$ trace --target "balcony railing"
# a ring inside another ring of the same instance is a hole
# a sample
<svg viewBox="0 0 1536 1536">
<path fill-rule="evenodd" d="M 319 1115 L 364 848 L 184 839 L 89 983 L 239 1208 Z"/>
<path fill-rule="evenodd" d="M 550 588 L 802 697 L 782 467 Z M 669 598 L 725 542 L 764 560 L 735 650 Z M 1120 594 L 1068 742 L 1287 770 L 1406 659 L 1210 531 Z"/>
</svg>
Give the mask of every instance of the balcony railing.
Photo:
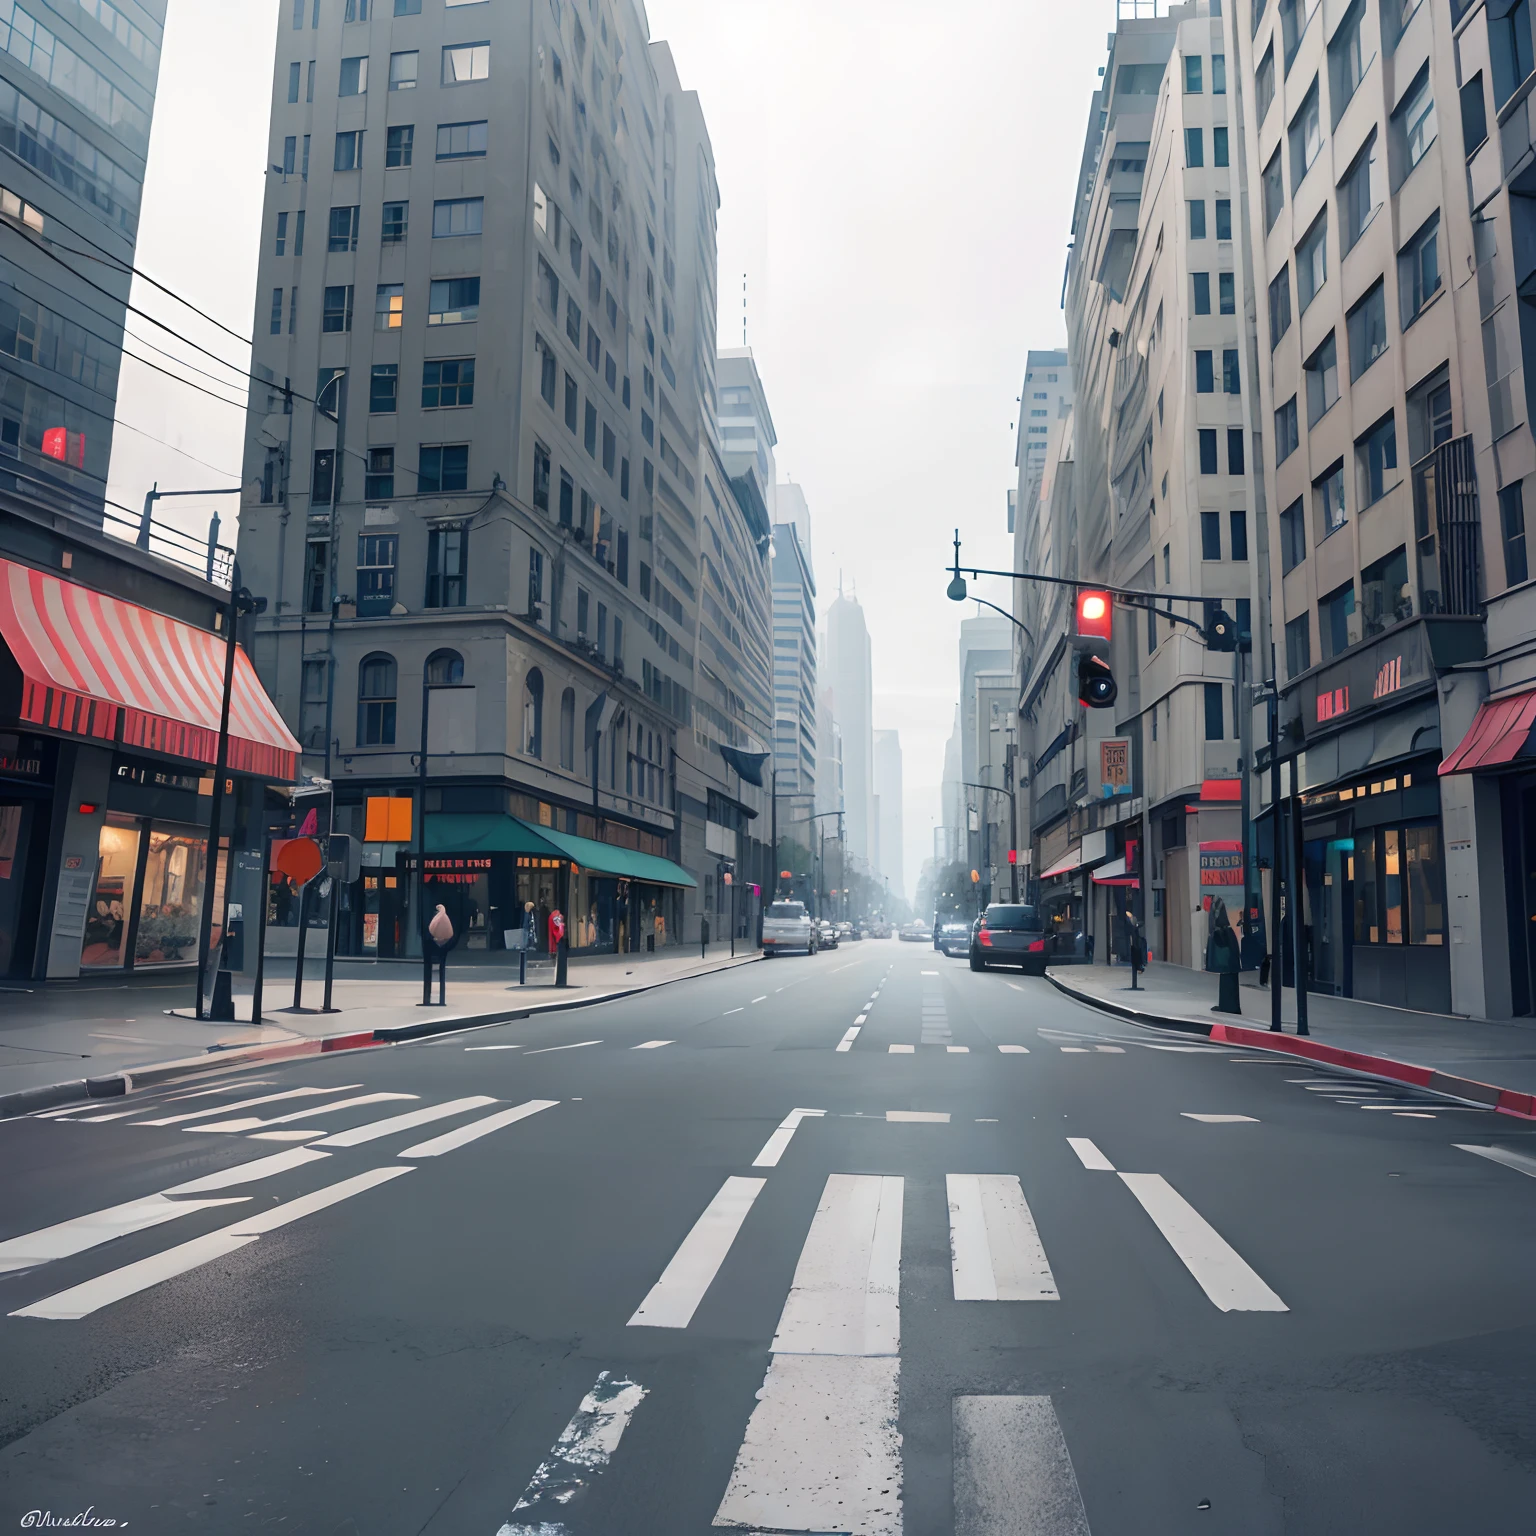
<svg viewBox="0 0 1536 1536">
<path fill-rule="evenodd" d="M 1475 615 L 1481 612 L 1479 559 L 1480 539 L 1479 504 L 1471 435 L 1444 442 L 1412 466 L 1411 473 L 1421 611 L 1427 614 Z"/>
</svg>

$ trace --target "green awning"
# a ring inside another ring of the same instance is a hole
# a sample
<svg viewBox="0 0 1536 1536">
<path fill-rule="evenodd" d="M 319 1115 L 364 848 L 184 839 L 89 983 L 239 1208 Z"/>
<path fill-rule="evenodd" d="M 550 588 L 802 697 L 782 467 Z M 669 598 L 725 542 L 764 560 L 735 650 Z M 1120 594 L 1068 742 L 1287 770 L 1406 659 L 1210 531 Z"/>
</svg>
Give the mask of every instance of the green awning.
<svg viewBox="0 0 1536 1536">
<path fill-rule="evenodd" d="M 662 885 L 693 888 L 698 883 L 679 865 L 665 858 L 526 823 L 508 814 L 429 814 L 426 820 L 427 853 L 440 855 L 505 853 L 567 859 L 590 872 Z"/>
<path fill-rule="evenodd" d="M 426 819 L 426 844 L 428 854 L 467 854 L 508 853 L 558 858 L 568 857 L 545 838 L 540 831 L 507 814 L 487 813 L 483 814 L 429 814 Z"/>
<path fill-rule="evenodd" d="M 696 888 L 697 883 L 683 867 L 665 858 L 541 827 L 537 834 L 557 848 L 575 864 L 591 872 L 670 886 Z"/>
</svg>

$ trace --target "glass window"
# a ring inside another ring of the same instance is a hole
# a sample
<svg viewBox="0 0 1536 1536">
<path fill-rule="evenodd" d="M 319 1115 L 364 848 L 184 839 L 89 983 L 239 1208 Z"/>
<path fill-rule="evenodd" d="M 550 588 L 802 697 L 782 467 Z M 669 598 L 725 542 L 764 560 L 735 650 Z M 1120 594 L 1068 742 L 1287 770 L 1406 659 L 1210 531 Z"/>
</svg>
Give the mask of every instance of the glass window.
<svg viewBox="0 0 1536 1536">
<path fill-rule="evenodd" d="M 1235 476 L 1245 474 L 1245 459 L 1244 430 L 1239 428 L 1228 428 L 1227 432 L 1228 474 Z"/>
<path fill-rule="evenodd" d="M 1293 192 L 1298 188 L 1320 153 L 1321 148 L 1320 97 L 1318 83 L 1315 79 L 1290 127 L 1288 136 L 1291 161 L 1291 187 Z"/>
<path fill-rule="evenodd" d="M 1230 241 L 1232 237 L 1231 206 L 1231 199 L 1217 198 L 1215 202 L 1215 214 L 1216 238 L 1221 241 Z"/>
<path fill-rule="evenodd" d="M 1219 312 L 1224 315 L 1235 314 L 1235 274 L 1231 272 L 1218 273 L 1219 305 Z"/>
<path fill-rule="evenodd" d="M 397 669 L 393 658 L 383 654 L 375 654 L 363 659 L 359 669 L 359 713 L 357 739 L 359 746 L 394 745 L 396 728 Z"/>
<path fill-rule="evenodd" d="M 1381 890 L 1384 913 L 1384 940 L 1388 945 L 1404 943 L 1404 900 L 1405 884 L 1401 845 L 1402 835 L 1399 829 L 1390 827 L 1381 830 L 1382 866 Z"/>
<path fill-rule="evenodd" d="M 1382 190 L 1377 160 L 1376 136 L 1373 132 L 1339 186 L 1341 221 L 1341 255 L 1352 249 L 1380 207 Z"/>
<path fill-rule="evenodd" d="M 1304 614 L 1285 624 L 1285 638 L 1287 665 L 1287 677 L 1293 679 L 1311 667 L 1309 617 Z"/>
<path fill-rule="evenodd" d="M 99 833 L 95 879 L 82 941 L 81 968 L 119 967 L 124 965 L 128 923 L 135 899 L 140 831 L 138 821 L 111 813 Z"/>
<path fill-rule="evenodd" d="M 1217 433 L 1215 429 L 1200 429 L 1198 435 L 1199 459 L 1199 472 L 1203 475 L 1214 475 L 1219 473 Z"/>
<path fill-rule="evenodd" d="M 1319 0 L 1280 0 L 1279 11 L 1283 44 L 1285 67 L 1289 69 L 1312 16 L 1319 4 Z"/>
<path fill-rule="evenodd" d="M 1298 297 L 1300 310 L 1303 314 L 1327 279 L 1326 247 L 1327 218 L 1326 209 L 1314 223 L 1296 249 Z"/>
<path fill-rule="evenodd" d="M 1257 117 L 1261 126 L 1275 97 L 1275 64 L 1273 43 L 1262 58 L 1256 71 L 1255 88 Z"/>
<path fill-rule="evenodd" d="M 356 206 L 331 208 L 329 218 L 328 251 L 333 252 L 351 252 L 356 250 L 360 221 L 360 208 Z"/>
<path fill-rule="evenodd" d="M 1518 481 L 1498 491 L 1498 497 L 1507 585 L 1513 586 L 1528 580 L 1528 564 L 1525 522 L 1523 506 L 1523 483 Z"/>
<path fill-rule="evenodd" d="M 466 599 L 468 530 L 463 524 L 432 528 L 429 533 L 426 602 L 428 608 L 464 606 Z"/>
<path fill-rule="evenodd" d="M 1218 53 L 1211 56 L 1211 90 L 1213 95 L 1222 95 L 1226 93 L 1225 55 Z"/>
<path fill-rule="evenodd" d="M 484 120 L 465 122 L 441 124 L 437 128 L 436 155 L 437 160 L 446 160 L 481 157 L 486 156 L 488 145 L 488 123 Z"/>
<path fill-rule="evenodd" d="M 1198 168 L 1204 166 L 1203 151 L 1203 130 L 1198 127 L 1185 129 L 1186 165 L 1191 168 Z"/>
<path fill-rule="evenodd" d="M 1404 174 L 1417 165 L 1437 136 L 1436 112 L 1426 63 L 1394 115 L 1394 124 L 1399 135 L 1403 156 Z"/>
<path fill-rule="evenodd" d="M 357 566 L 357 602 L 359 616 L 387 614 L 395 602 L 398 535 L 363 534 L 359 536 Z"/>
<path fill-rule="evenodd" d="M 1209 315 L 1211 311 L 1210 284 L 1209 273 L 1197 272 L 1192 274 L 1194 305 L 1194 313 L 1198 315 Z"/>
<path fill-rule="evenodd" d="M 1320 635 L 1324 661 L 1341 653 L 1350 645 L 1350 622 L 1355 612 L 1354 586 L 1352 580 L 1322 599 L 1319 604 Z"/>
<path fill-rule="evenodd" d="M 1200 94 L 1203 89 L 1203 58 L 1199 55 L 1187 55 L 1184 59 L 1184 89 L 1187 94 Z"/>
<path fill-rule="evenodd" d="M 1213 354 L 1207 350 L 1196 350 L 1195 355 L 1196 393 L 1214 393 Z"/>
<path fill-rule="evenodd" d="M 1223 349 L 1223 392 L 1232 395 L 1241 394 L 1240 382 L 1239 354 L 1237 349 Z"/>
<path fill-rule="evenodd" d="M 134 967 L 194 961 L 198 950 L 199 917 L 206 871 L 207 838 L 193 828 L 180 829 L 155 822 L 149 831 L 133 956 Z"/>
<path fill-rule="evenodd" d="M 1224 736 L 1223 688 L 1221 684 L 1208 682 L 1203 685 L 1204 699 L 1204 739 L 1208 741 L 1221 741 Z"/>
<path fill-rule="evenodd" d="M 414 90 L 418 84 L 419 62 L 419 53 L 414 51 L 392 53 L 390 57 L 389 86 L 390 91 L 407 90 Z"/>
<path fill-rule="evenodd" d="M 1334 466 L 1315 482 L 1313 488 L 1317 512 L 1318 539 L 1319 543 L 1342 527 L 1347 519 L 1343 465 L 1342 461 Z"/>
<path fill-rule="evenodd" d="M 474 403 L 474 358 L 428 360 L 423 364 L 422 409 L 435 409 L 468 406 Z"/>
<path fill-rule="evenodd" d="M 1361 485 L 1361 505 L 1369 506 L 1381 498 L 1398 480 L 1395 417 L 1389 414 L 1359 439 L 1356 446 Z"/>
<path fill-rule="evenodd" d="M 398 382 L 398 364 L 375 364 L 371 367 L 369 409 L 370 413 L 394 413 L 397 408 Z"/>
<path fill-rule="evenodd" d="M 1246 510 L 1233 510 L 1229 513 L 1231 537 L 1231 560 L 1236 561 L 1246 561 L 1248 557 L 1248 530 Z"/>
<path fill-rule="evenodd" d="M 534 459 L 532 499 L 534 507 L 547 513 L 550 509 L 550 494 L 551 460 L 549 450 L 537 440 L 534 445 Z"/>
<path fill-rule="evenodd" d="M 1413 237 L 1398 255 L 1398 266 L 1402 324 L 1405 329 L 1440 289 L 1442 281 L 1438 256 L 1438 230 L 1440 217 L 1438 209 Z"/>
<path fill-rule="evenodd" d="M 339 93 L 342 97 L 356 96 L 366 93 L 367 87 L 368 57 L 366 55 L 341 59 Z"/>
<path fill-rule="evenodd" d="M 326 332 L 350 332 L 352 324 L 354 285 L 337 285 L 324 288 L 323 303 L 322 330 Z"/>
<path fill-rule="evenodd" d="M 468 444 L 419 447 L 418 494 L 431 494 L 461 491 L 467 489 Z"/>
<path fill-rule="evenodd" d="M 1200 516 L 1202 556 L 1202 561 L 1219 561 L 1221 557 L 1221 540 L 1220 513 L 1216 511 L 1201 511 Z"/>
<path fill-rule="evenodd" d="M 1339 387 L 1335 335 L 1332 331 L 1305 366 L 1308 400 L 1308 417 L 1309 429 L 1338 401 Z"/>
<path fill-rule="evenodd" d="M 1400 546 L 1386 556 L 1363 568 L 1361 575 L 1361 599 L 1363 636 L 1369 638 L 1396 623 L 1413 617 L 1413 602 L 1408 580 L 1406 546 Z"/>
<path fill-rule="evenodd" d="M 408 203 L 404 201 L 385 202 L 382 212 L 381 243 L 385 244 L 402 242 L 406 237 L 408 226 Z"/>
<path fill-rule="evenodd" d="M 462 656 L 454 650 L 440 650 L 429 656 L 426 666 L 425 680 L 428 684 L 437 686 L 462 684 L 464 675 L 464 664 Z"/>
<path fill-rule="evenodd" d="M 1487 116 L 1483 72 L 1480 70 L 1460 88 L 1460 102 L 1464 148 L 1468 159 L 1487 139 Z M 291 95 L 289 100 L 296 100 L 296 95 Z"/>
<path fill-rule="evenodd" d="M 1280 522 L 1283 571 L 1287 573 L 1304 560 L 1307 552 L 1305 532 L 1304 501 L 1300 497 L 1280 513 Z"/>
<path fill-rule="evenodd" d="M 394 447 L 372 447 L 367 450 L 367 463 L 365 479 L 365 497 L 370 500 L 386 500 L 394 497 L 394 474 L 395 452 Z"/>
<path fill-rule="evenodd" d="M 1381 942 L 1381 926 L 1377 861 L 1377 832 L 1373 830 L 1356 831 L 1353 860 L 1354 942 L 1358 944 L 1376 944 Z"/>
<path fill-rule="evenodd" d="M 1408 887 L 1409 930 L 1408 943 L 1418 945 L 1444 945 L 1446 927 L 1443 862 L 1440 850 L 1440 829 L 1435 823 L 1405 826 L 1403 833 L 1403 851 Z"/>
<path fill-rule="evenodd" d="M 1337 124 L 1345 106 L 1353 96 L 1370 61 L 1363 51 L 1361 24 L 1364 16 L 1364 2 L 1360 0 L 1350 10 L 1344 21 L 1337 29 L 1329 48 L 1329 60 L 1333 122 Z"/>
<path fill-rule="evenodd" d="M 443 47 L 441 81 L 444 86 L 452 86 L 489 78 L 490 42 L 482 42 Z"/>
<path fill-rule="evenodd" d="M 410 167 L 412 163 L 414 129 L 412 125 L 402 125 L 388 128 L 386 139 L 386 168 Z"/>
<path fill-rule="evenodd" d="M 480 297 L 480 277 L 435 280 L 430 283 L 428 326 L 464 323 L 477 320 Z M 553 388 L 552 371 L 549 397 L 552 404 Z M 550 364 L 552 370 L 553 360 L 551 355 Z"/>
<path fill-rule="evenodd" d="M 1348 329 L 1352 380 L 1357 379 L 1378 358 L 1387 350 L 1384 286 L 1383 281 L 1379 280 L 1348 314 Z"/>
<path fill-rule="evenodd" d="M 1263 170 L 1263 193 L 1266 233 L 1272 229 L 1284 207 L 1285 195 L 1283 174 L 1282 151 L 1277 147 L 1274 154 Z"/>
<path fill-rule="evenodd" d="M 1299 428 L 1296 395 L 1275 411 L 1276 463 L 1283 462 L 1299 445 Z"/>
<path fill-rule="evenodd" d="M 335 137 L 334 170 L 341 172 L 361 169 L 362 159 L 363 131 L 338 132 Z"/>
<path fill-rule="evenodd" d="M 1189 236 L 1191 240 L 1206 238 L 1206 207 L 1203 200 L 1193 200 L 1188 202 Z"/>
<path fill-rule="evenodd" d="M 453 200 L 439 200 L 434 203 L 433 224 L 434 238 L 481 234 L 483 224 L 483 198 L 476 197 Z"/>
<path fill-rule="evenodd" d="M 1289 267 L 1286 263 L 1269 285 L 1269 304 L 1270 338 L 1272 350 L 1290 328 L 1292 318 Z"/>
<path fill-rule="evenodd" d="M 1213 165 L 1218 168 L 1224 168 L 1229 167 L 1229 140 L 1228 129 L 1224 126 L 1215 126 L 1212 131 Z"/>
</svg>

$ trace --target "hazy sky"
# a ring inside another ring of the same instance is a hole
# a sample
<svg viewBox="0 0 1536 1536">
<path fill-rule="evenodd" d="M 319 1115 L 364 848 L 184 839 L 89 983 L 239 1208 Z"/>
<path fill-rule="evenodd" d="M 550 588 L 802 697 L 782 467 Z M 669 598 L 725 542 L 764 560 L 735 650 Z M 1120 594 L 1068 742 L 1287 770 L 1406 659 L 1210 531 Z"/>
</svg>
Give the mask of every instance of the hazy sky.
<svg viewBox="0 0 1536 1536">
<path fill-rule="evenodd" d="M 1026 350 L 1065 343 L 1060 302 L 1070 209 L 1090 97 L 1116 12 L 1107 0 L 651 0 L 651 36 L 670 41 L 685 85 L 698 89 L 713 142 L 720 185 L 720 345 L 742 343 L 742 277 L 747 278 L 748 330 L 777 426 L 779 475 L 802 483 L 812 512 L 817 580 L 823 602 L 842 584 L 863 603 L 873 642 L 876 727 L 899 729 L 906 763 L 906 881 L 910 895 L 939 814 L 939 779 L 957 691 L 958 608 L 943 597 L 952 528 L 960 526 L 967 560 L 1007 566 L 1006 492 L 1016 481 L 1013 432 Z M 137 264 L 244 335 L 252 322 L 276 0 L 170 0 Z M 126 361 L 119 404 L 117 433 L 108 495 L 135 509 L 147 488 L 234 486 L 240 466 L 241 414 Z M 137 283 L 135 302 L 211 346 L 220 334 Z M 203 533 L 213 502 L 160 504 Z M 128 328 L 175 352 L 178 347 L 132 316 Z"/>
</svg>

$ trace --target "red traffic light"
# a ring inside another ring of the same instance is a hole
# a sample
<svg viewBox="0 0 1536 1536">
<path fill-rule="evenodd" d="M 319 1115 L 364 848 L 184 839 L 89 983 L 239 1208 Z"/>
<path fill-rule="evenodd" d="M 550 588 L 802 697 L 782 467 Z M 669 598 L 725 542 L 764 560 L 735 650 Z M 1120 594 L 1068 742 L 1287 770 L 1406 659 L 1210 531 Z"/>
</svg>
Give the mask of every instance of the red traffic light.
<svg viewBox="0 0 1536 1536">
<path fill-rule="evenodd" d="M 1110 593 L 1104 590 L 1090 589 L 1078 591 L 1076 602 L 1076 633 L 1081 636 L 1110 640 L 1112 631 L 1112 601 Z"/>
<path fill-rule="evenodd" d="M 1011 848 L 1008 852 L 1008 861 L 1011 865 L 1017 863 L 1017 850 Z"/>
</svg>

